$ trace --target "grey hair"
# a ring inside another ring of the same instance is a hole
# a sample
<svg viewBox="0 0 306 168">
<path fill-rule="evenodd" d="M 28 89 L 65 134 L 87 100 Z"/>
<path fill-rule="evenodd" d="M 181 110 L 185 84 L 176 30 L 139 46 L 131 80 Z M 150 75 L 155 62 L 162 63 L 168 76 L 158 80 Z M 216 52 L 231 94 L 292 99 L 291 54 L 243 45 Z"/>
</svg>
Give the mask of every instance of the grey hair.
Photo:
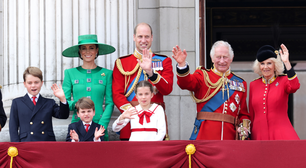
<svg viewBox="0 0 306 168">
<path fill-rule="evenodd" d="M 233 50 L 231 46 L 228 42 L 220 40 L 221 41 L 216 41 L 213 45 L 210 51 L 210 55 L 213 59 L 214 56 L 216 47 L 220 46 L 224 46 L 228 47 L 229 51 L 230 58 L 232 59 L 234 54 Z"/>
<path fill-rule="evenodd" d="M 275 75 L 278 76 L 281 74 L 283 74 L 284 68 L 283 62 L 281 60 L 279 55 L 277 55 L 277 58 L 269 58 L 270 60 L 274 62 L 275 70 Z M 262 76 L 262 73 L 260 69 L 260 63 L 257 59 L 254 61 L 253 68 L 254 73 L 259 74 L 257 75 Z"/>
</svg>

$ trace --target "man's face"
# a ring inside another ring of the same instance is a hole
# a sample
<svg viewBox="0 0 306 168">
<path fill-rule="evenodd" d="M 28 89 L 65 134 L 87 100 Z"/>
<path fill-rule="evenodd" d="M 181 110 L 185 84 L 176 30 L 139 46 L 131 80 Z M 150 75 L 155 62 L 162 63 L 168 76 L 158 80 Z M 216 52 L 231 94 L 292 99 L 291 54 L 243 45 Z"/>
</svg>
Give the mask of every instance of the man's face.
<svg viewBox="0 0 306 168">
<path fill-rule="evenodd" d="M 214 64 L 214 66 L 219 72 L 224 73 L 228 70 L 233 59 L 234 58 L 230 58 L 229 51 L 228 47 L 226 46 L 220 45 L 215 48 L 215 53 L 213 57 L 212 55 L 212 61 Z"/>
<path fill-rule="evenodd" d="M 143 53 L 143 51 L 146 47 L 146 49 L 150 49 L 152 44 L 153 39 L 153 35 L 151 33 L 150 27 L 147 25 L 140 25 L 137 27 L 136 34 L 134 34 L 134 39 L 136 47 L 137 50 L 141 53 Z"/>
</svg>

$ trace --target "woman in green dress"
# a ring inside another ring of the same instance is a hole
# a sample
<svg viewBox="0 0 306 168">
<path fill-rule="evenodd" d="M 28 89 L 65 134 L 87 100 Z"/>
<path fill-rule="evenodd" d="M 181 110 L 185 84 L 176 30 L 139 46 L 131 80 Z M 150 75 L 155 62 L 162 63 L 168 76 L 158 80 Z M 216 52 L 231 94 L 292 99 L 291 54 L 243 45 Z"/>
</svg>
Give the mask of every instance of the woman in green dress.
<svg viewBox="0 0 306 168">
<path fill-rule="evenodd" d="M 64 74 L 63 89 L 69 105 L 71 111 L 74 111 L 71 123 L 76 122 L 80 120 L 76 114 L 75 103 L 82 97 L 87 97 L 92 99 L 95 104 L 95 115 L 93 121 L 103 126 L 107 130 L 108 125 L 113 111 L 114 104 L 112 98 L 112 71 L 98 66 L 96 65 L 95 60 L 99 55 L 104 55 L 112 53 L 115 51 L 115 48 L 109 45 L 98 43 L 97 39 L 97 35 L 80 35 L 78 38 L 78 44 L 68 48 L 63 51 L 62 55 L 66 57 L 80 57 L 83 61 L 83 65 L 76 67 L 77 68 L 66 69 Z M 108 131 L 105 132 L 104 140 L 108 140 Z M 105 103 L 104 109 L 103 107 L 103 103 Z"/>
</svg>

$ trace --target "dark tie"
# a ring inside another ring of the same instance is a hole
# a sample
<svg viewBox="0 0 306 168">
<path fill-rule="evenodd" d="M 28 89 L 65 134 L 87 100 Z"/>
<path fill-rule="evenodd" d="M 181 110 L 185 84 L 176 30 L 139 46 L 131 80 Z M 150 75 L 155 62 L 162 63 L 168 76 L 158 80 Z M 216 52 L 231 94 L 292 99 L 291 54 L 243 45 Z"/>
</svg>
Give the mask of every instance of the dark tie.
<svg viewBox="0 0 306 168">
<path fill-rule="evenodd" d="M 139 117 L 139 122 L 142 126 L 143 125 L 144 115 L 146 118 L 147 123 L 150 123 L 150 119 L 151 115 L 153 114 L 148 111 L 143 111 L 142 113 L 138 115 Z"/>
<path fill-rule="evenodd" d="M 31 97 L 33 98 L 33 104 L 36 105 L 36 97 L 35 96 Z"/>
<path fill-rule="evenodd" d="M 85 124 L 86 128 L 85 129 L 87 133 L 90 125 L 90 124 Z"/>
</svg>

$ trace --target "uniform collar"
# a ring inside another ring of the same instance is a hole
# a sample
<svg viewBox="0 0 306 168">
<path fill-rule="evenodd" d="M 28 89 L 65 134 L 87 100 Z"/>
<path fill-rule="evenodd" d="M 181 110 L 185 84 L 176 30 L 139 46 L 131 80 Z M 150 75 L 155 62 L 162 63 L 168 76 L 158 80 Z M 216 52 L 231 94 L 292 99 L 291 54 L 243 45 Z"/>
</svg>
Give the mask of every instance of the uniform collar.
<svg viewBox="0 0 306 168">
<path fill-rule="evenodd" d="M 141 59 L 142 58 L 142 54 L 135 48 L 135 50 L 133 54 L 137 59 Z M 151 47 L 149 50 L 150 53 L 152 53 Z"/>
<path fill-rule="evenodd" d="M 270 84 L 274 82 L 276 78 L 276 76 L 273 76 L 273 77 L 268 80 L 268 82 L 263 76 L 262 78 L 262 82 L 265 84 Z"/>
<path fill-rule="evenodd" d="M 230 75 L 231 73 L 230 67 L 225 73 L 223 73 L 219 71 L 213 66 L 212 71 L 216 74 L 221 77 L 223 76 L 226 77 Z"/>
</svg>

